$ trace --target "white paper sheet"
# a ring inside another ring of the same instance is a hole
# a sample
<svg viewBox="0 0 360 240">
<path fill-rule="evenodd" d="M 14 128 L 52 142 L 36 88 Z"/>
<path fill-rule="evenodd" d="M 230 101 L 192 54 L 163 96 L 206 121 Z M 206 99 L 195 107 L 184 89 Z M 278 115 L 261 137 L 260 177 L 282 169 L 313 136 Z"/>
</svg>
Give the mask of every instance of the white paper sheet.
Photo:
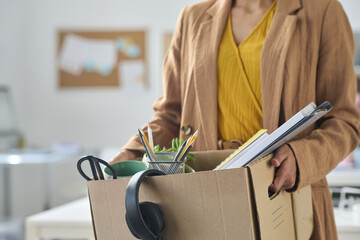
<svg viewBox="0 0 360 240">
<path fill-rule="evenodd" d="M 115 43 L 113 40 L 101 40 L 84 38 L 77 35 L 71 34 L 67 34 L 64 40 L 64 43 L 60 52 L 59 61 L 59 66 L 62 70 L 75 75 L 80 75 L 84 70 L 89 71 L 96 71 L 103 75 L 108 75 L 112 72 L 116 65 L 117 59 L 117 51 Z"/>
<path fill-rule="evenodd" d="M 128 60 L 124 61 L 120 61 L 119 68 L 118 67 L 120 80 L 121 82 L 121 86 L 124 90 L 125 91 L 133 93 L 133 92 L 137 92 L 140 90 L 144 90 L 145 86 L 145 65 L 144 61 L 140 60 Z"/>
</svg>

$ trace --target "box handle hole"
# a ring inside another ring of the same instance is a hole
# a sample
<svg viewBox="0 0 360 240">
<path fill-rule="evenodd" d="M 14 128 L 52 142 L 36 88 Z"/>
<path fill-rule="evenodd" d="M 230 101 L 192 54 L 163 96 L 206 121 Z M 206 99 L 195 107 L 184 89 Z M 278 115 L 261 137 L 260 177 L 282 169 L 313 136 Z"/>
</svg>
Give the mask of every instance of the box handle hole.
<svg viewBox="0 0 360 240">
<path fill-rule="evenodd" d="M 276 193 L 272 191 L 269 189 L 268 190 L 268 196 L 270 200 L 272 200 L 278 196 L 279 194 L 279 192 L 276 192 Z"/>
</svg>

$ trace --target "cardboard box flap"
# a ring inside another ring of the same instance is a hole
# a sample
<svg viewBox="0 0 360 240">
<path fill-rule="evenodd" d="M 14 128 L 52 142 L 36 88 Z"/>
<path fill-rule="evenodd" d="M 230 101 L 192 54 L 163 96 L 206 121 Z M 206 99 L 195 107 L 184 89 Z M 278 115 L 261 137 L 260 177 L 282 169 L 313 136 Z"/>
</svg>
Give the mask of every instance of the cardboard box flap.
<svg viewBox="0 0 360 240">
<path fill-rule="evenodd" d="M 275 168 L 270 164 L 271 154 L 260 161 L 258 161 L 250 166 L 249 167 L 251 175 L 256 207 L 257 219 L 258 219 L 261 239 L 282 239 L 286 240 L 291 239 L 295 239 L 294 220 L 292 210 L 292 205 L 291 194 L 282 191 L 274 198 L 270 199 L 268 195 L 268 188 L 271 184 L 275 175 Z"/>
<path fill-rule="evenodd" d="M 247 189 L 249 184 L 248 169 L 232 169 L 221 171 L 209 171 L 186 174 L 150 177 L 144 180 L 140 188 L 140 201 L 150 201 L 159 204 L 165 218 L 166 226 L 162 236 L 166 239 L 181 239 L 192 240 L 205 239 L 209 240 L 228 239 L 238 239 L 240 235 L 245 240 L 254 239 L 252 228 L 252 219 L 249 201 L 250 197 Z M 127 227 L 125 220 L 125 191 L 129 178 L 103 181 L 88 181 L 88 188 L 97 240 L 134 239 Z"/>
<path fill-rule="evenodd" d="M 225 150 L 218 151 L 220 150 L 204 151 L 200 151 L 190 152 L 194 154 L 195 161 L 193 162 L 187 162 L 188 165 L 192 167 L 195 171 L 201 171 L 212 170 L 224 160 L 234 152 L 234 150 L 235 149 Z"/>
<path fill-rule="evenodd" d="M 89 197 L 91 206 L 91 210 L 93 221 L 93 225 L 95 237 L 97 240 L 106 239 L 119 239 L 119 236 L 123 236 L 128 239 L 134 239 L 130 233 L 125 222 L 125 202 L 125 191 L 129 178 L 121 178 L 116 180 L 94 181 L 88 181 L 88 187 Z M 120 231 L 121 235 L 118 235 Z"/>
<path fill-rule="evenodd" d="M 293 211 L 295 224 L 296 240 L 309 240 L 313 231 L 313 214 L 312 201 L 311 186 L 307 186 L 297 191 L 292 193 L 292 197 Z"/>
</svg>

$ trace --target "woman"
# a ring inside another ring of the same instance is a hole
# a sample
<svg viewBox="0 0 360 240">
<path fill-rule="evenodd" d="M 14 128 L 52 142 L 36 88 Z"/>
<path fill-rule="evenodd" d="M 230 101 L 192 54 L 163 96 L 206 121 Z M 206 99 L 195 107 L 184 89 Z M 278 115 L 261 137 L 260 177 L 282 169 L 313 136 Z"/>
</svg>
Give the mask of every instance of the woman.
<svg viewBox="0 0 360 240">
<path fill-rule="evenodd" d="M 218 148 L 218 141 L 221 137 L 225 142 L 234 138 L 244 141 L 259 128 L 266 128 L 270 133 L 312 101 L 318 104 L 329 100 L 334 106 L 333 110 L 313 126 L 308 128 L 298 139 L 280 148 L 272 160 L 273 165 L 279 168 L 273 183 L 270 187 L 273 191 L 285 190 L 294 191 L 306 185 L 312 185 L 314 217 L 314 226 L 313 239 L 337 239 L 331 199 L 325 177 L 339 162 L 359 144 L 359 117 L 354 104 L 356 88 L 355 75 L 353 68 L 354 45 L 352 33 L 346 16 L 339 2 L 335 0 L 278 0 L 274 2 L 270 0 L 219 0 L 203 2 L 186 7 L 181 13 L 177 25 L 163 68 L 164 95 L 154 103 L 155 114 L 150 122 L 156 144 L 168 146 L 172 138 L 178 136 L 184 140 L 198 128 L 200 133 L 193 150 L 210 150 Z M 143 148 L 138 136 L 133 136 L 112 162 L 135 158 L 143 153 Z M 238 51 L 231 52 L 231 43 Z"/>
</svg>

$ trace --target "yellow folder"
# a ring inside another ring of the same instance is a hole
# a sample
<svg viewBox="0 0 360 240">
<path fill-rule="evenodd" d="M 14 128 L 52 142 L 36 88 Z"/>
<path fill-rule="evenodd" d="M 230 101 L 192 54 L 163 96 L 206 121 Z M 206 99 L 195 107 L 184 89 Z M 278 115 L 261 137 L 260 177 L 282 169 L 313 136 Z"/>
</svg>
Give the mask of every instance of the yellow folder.
<svg viewBox="0 0 360 240">
<path fill-rule="evenodd" d="M 265 134 L 267 134 L 267 130 L 265 129 L 261 129 L 247 141 L 236 150 L 227 158 L 217 166 L 214 170 L 218 170 L 222 167 L 227 163 L 230 161 L 241 152 L 245 149 L 251 144 L 254 142 L 260 137 Z"/>
</svg>

